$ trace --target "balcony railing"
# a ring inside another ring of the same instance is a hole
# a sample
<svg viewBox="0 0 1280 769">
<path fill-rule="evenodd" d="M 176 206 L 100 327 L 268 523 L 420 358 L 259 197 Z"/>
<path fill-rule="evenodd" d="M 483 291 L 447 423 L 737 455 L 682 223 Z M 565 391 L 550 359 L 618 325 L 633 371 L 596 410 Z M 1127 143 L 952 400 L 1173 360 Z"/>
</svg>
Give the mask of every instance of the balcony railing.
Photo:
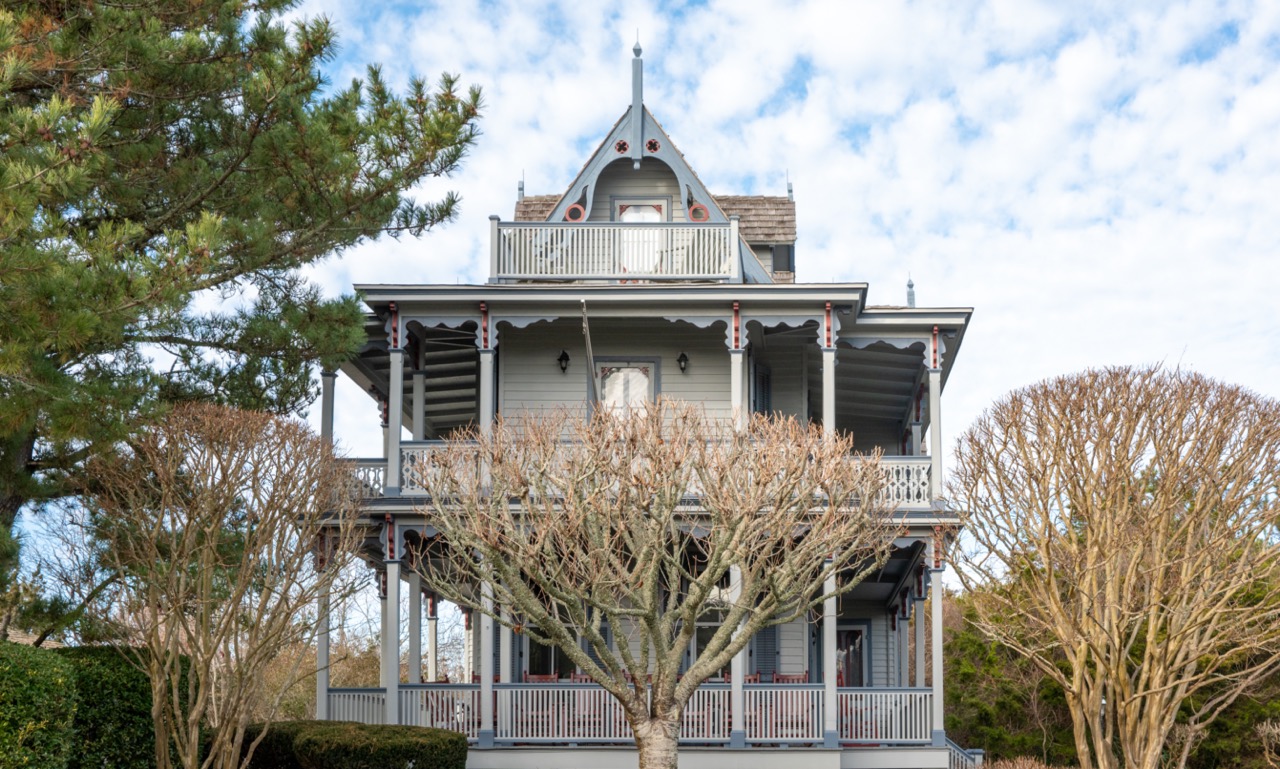
<svg viewBox="0 0 1280 769">
<path fill-rule="evenodd" d="M 739 241 L 734 224 L 682 223 L 495 223 L 491 235 L 491 277 L 500 280 L 560 281 L 592 280 L 643 281 L 735 281 L 740 278 Z"/>
<path fill-rule="evenodd" d="M 877 503 L 902 511 L 931 510 L 931 459 L 926 456 L 883 456 L 879 462 L 884 476 L 884 484 Z M 403 443 L 401 449 L 401 472 L 400 495 L 404 497 L 421 497 L 427 494 L 426 484 L 433 470 L 432 454 L 443 450 L 447 443 L 442 441 L 416 441 Z M 387 464 L 384 459 L 366 459 L 351 460 L 355 466 L 357 479 L 362 493 L 366 498 L 380 498 L 386 486 L 385 477 Z"/>
<path fill-rule="evenodd" d="M 629 743 L 634 739 L 619 702 L 599 685 L 566 683 L 540 684 L 493 684 L 495 736 L 499 743 Z M 923 745 L 932 741 L 931 689 L 839 688 L 837 695 L 839 741 L 847 745 Z M 743 689 L 745 741 L 757 744 L 821 744 L 824 736 L 823 689 L 821 684 L 747 684 Z M 401 724 L 434 727 L 461 732 L 471 740 L 477 739 L 481 728 L 480 684 L 402 684 L 399 688 L 399 716 Z M 720 744 L 729 742 L 732 710 L 730 685 L 707 683 L 697 689 L 684 710 L 680 739 L 681 743 Z M 383 689 L 329 689 L 329 719 L 381 723 L 385 720 Z"/>
</svg>

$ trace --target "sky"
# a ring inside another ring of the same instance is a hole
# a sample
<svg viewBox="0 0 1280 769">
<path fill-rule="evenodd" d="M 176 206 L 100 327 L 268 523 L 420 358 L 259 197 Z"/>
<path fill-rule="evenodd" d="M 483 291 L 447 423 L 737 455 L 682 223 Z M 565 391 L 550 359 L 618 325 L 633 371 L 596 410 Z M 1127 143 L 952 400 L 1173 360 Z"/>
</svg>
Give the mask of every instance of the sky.
<svg viewBox="0 0 1280 769">
<path fill-rule="evenodd" d="M 488 215 L 511 219 L 520 178 L 529 194 L 561 193 L 630 102 L 631 50 L 638 38 L 644 52 L 646 103 L 712 193 L 784 195 L 791 180 L 798 210 L 797 281 L 869 283 L 870 304 L 904 304 L 908 275 L 914 280 L 918 306 L 974 307 L 974 314 L 942 401 L 943 436 L 949 445 L 991 402 L 1013 389 L 1089 367 L 1154 363 L 1181 367 L 1280 397 L 1280 325 L 1277 321 L 1280 245 L 1280 3 L 874 2 L 666 2 L 632 3 L 487 2 L 409 3 L 306 0 L 294 16 L 328 15 L 338 30 L 340 52 L 326 69 L 333 85 L 344 86 L 376 62 L 392 85 L 452 72 L 484 89 L 483 134 L 453 177 L 424 184 L 414 193 L 430 199 L 451 188 L 463 198 L 458 218 L 420 238 L 383 239 L 353 248 L 315 267 L 311 276 L 331 295 L 350 292 L 353 283 L 480 283 L 487 279 Z M 335 435 L 353 456 L 381 455 L 376 406 L 341 377 Z"/>
</svg>

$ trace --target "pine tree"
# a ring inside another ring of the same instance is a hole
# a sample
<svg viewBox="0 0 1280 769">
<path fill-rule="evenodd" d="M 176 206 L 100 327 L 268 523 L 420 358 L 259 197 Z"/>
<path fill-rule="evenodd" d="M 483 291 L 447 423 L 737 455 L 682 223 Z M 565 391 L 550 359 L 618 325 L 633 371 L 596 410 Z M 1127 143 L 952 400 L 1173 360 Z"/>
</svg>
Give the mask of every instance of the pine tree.
<svg viewBox="0 0 1280 769">
<path fill-rule="evenodd" d="M 403 96 L 391 92 L 375 66 L 345 89 L 330 89 L 320 69 L 335 52 L 335 32 L 324 18 L 283 25 L 292 0 L 76 2 L 8 2 L 0 12 L 0 404 L 0 526 L 11 525 L 20 509 L 67 495 L 69 475 L 92 453 L 113 446 L 166 404 L 200 399 L 278 412 L 294 411 L 312 400 L 312 368 L 337 361 L 361 339 L 359 304 L 353 297 L 325 300 L 298 269 L 381 233 L 418 235 L 453 216 L 457 200 L 451 193 L 438 202 L 415 202 L 408 190 L 425 177 L 450 175 L 478 134 L 479 92 L 460 93 L 454 76 L 444 75 L 436 89 L 414 79 Z"/>
</svg>

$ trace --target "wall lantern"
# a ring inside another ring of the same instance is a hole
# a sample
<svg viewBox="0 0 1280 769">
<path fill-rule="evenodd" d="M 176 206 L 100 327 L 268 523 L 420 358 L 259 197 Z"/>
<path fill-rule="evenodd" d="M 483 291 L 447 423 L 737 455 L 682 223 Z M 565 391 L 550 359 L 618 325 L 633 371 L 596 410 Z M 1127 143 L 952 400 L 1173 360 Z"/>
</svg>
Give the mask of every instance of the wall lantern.
<svg viewBox="0 0 1280 769">
<path fill-rule="evenodd" d="M 563 349 L 557 359 L 560 369 L 563 373 L 567 372 L 570 360 L 569 354 Z"/>
<path fill-rule="evenodd" d="M 677 362 L 681 371 L 682 372 L 686 372 L 689 361 L 687 354 L 683 352 L 681 352 L 677 359 Z"/>
</svg>

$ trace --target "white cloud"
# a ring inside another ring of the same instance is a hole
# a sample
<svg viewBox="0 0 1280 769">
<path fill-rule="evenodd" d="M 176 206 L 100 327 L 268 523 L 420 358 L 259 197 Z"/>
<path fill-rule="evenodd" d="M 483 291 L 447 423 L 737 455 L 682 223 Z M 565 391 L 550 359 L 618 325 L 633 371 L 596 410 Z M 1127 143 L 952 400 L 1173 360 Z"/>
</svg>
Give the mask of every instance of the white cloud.
<svg viewBox="0 0 1280 769">
<path fill-rule="evenodd" d="M 801 280 L 868 280 L 873 303 L 901 303 L 909 270 L 921 304 L 976 307 L 975 318 L 944 401 L 947 432 L 954 437 L 986 404 L 1013 387 L 1088 366 L 1164 360 L 1280 395 L 1280 327 L 1275 318 L 1280 238 L 1280 9 L 1274 4 L 1191 2 L 1137 7 L 1000 1 L 936 4 L 834 1 L 661 3 L 644 6 L 542 2 L 451 3 L 429 7 L 308 1 L 298 14 L 328 13 L 339 27 L 344 49 L 332 68 L 336 85 L 363 73 L 364 61 L 381 61 L 392 83 L 452 70 L 486 88 L 484 134 L 457 177 L 423 190 L 458 189 L 464 197 L 460 220 L 417 241 L 378 241 L 326 262 L 314 272 L 331 292 L 357 283 L 483 281 L 487 264 L 487 215 L 510 217 L 521 173 L 531 194 L 561 192 L 630 101 L 630 51 L 638 27 L 645 52 L 646 103 L 714 191 L 784 194 L 787 174 L 795 184 L 800 229 L 797 258 Z M 359 394 L 347 394 L 339 431 L 360 454 L 378 452 L 375 409 Z"/>
</svg>

